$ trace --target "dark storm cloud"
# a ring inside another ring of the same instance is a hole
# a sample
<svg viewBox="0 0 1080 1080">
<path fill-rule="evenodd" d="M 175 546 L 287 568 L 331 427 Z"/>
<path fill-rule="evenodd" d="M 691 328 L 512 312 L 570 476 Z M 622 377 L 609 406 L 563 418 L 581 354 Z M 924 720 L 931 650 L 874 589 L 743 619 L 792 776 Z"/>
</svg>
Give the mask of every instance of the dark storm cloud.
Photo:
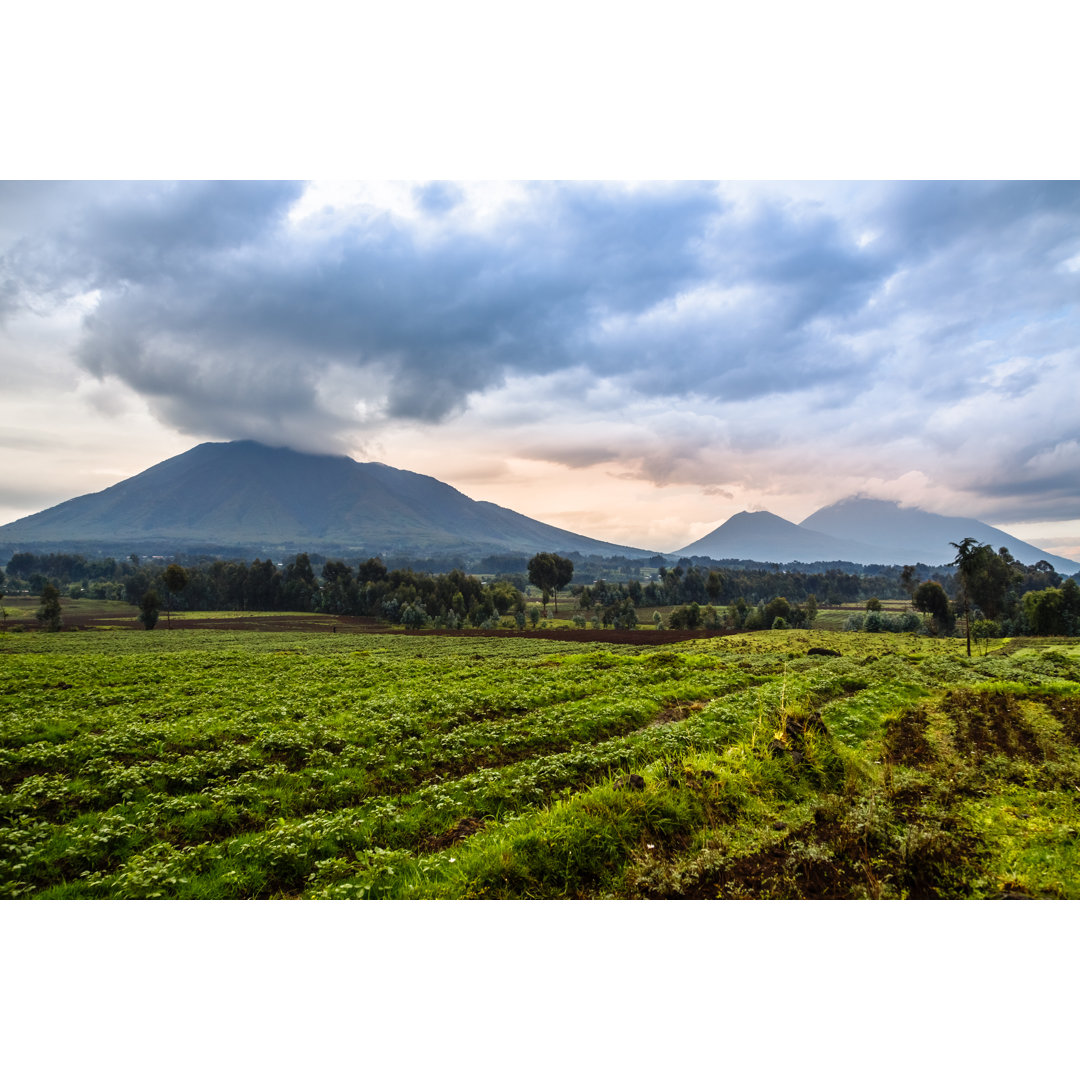
<svg viewBox="0 0 1080 1080">
<path fill-rule="evenodd" d="M 102 213 L 81 231 L 94 239 L 107 232 L 91 281 L 98 285 L 101 268 L 110 268 L 121 281 L 105 290 L 80 348 L 81 361 L 95 375 L 116 374 L 142 393 L 151 394 L 174 421 L 189 412 L 206 415 L 195 386 L 237 372 L 247 392 L 233 403 L 241 415 L 248 408 L 314 411 L 313 386 L 329 361 L 372 373 L 374 388 L 385 382 L 389 415 L 437 422 L 462 406 L 468 394 L 498 383 L 508 373 L 544 373 L 578 362 L 590 321 L 599 312 L 629 313 L 648 307 L 703 274 L 696 246 L 706 221 L 720 209 L 710 190 L 696 187 L 634 194 L 570 188 L 537 188 L 523 213 L 502 225 L 494 236 L 456 230 L 420 242 L 409 227 L 384 214 L 353 222 L 330 236 L 309 237 L 276 227 L 282 200 L 278 196 L 248 201 L 242 193 L 207 191 L 202 199 L 224 198 L 226 206 L 207 213 L 215 223 L 189 242 L 178 224 L 194 212 L 196 201 L 180 187 L 159 197 L 154 230 L 142 237 L 143 206 L 137 202 L 130 221 Z M 171 215 L 160 210 L 172 198 L 182 203 Z"/>
<path fill-rule="evenodd" d="M 739 204 L 712 186 L 531 185 L 491 226 L 477 227 L 468 216 L 469 191 L 455 185 L 429 184 L 411 190 L 417 221 L 368 208 L 291 223 L 286 215 L 301 193 L 297 186 L 259 183 L 0 187 L 0 305 L 41 305 L 92 289 L 101 294 L 77 347 L 81 364 L 96 376 L 116 376 L 147 397 L 161 417 L 185 431 L 222 438 L 306 429 L 328 442 L 384 418 L 440 422 L 466 408 L 469 396 L 499 386 L 508 376 L 577 371 L 583 393 L 600 377 L 625 401 L 693 395 L 721 406 L 749 407 L 767 395 L 828 393 L 835 408 L 887 380 L 931 408 L 977 391 L 993 361 L 1076 349 L 1078 275 L 1062 267 L 1080 253 L 1080 184 L 902 184 L 860 188 L 856 199 L 826 192 L 819 200 L 765 194 Z M 1000 393 L 1023 399 L 1040 376 L 1028 369 L 1002 378 Z M 762 416 L 763 431 L 797 430 L 810 421 L 797 413 Z"/>
<path fill-rule="evenodd" d="M 1051 255 L 1056 251 L 1065 258 L 1077 253 L 1067 247 L 1075 237 L 1075 223 L 1080 210 L 1080 185 L 1072 181 L 1041 182 L 909 183 L 896 186 L 885 205 L 884 222 L 898 242 L 902 239 L 907 256 L 924 255 L 957 242 L 968 244 L 975 240 L 984 256 L 991 256 L 996 248 L 1006 254 L 1014 247 L 1013 243 L 999 244 L 1006 234 L 1019 230 L 1026 234 L 1023 245 Z M 998 244 L 986 245 L 986 238 L 998 240 Z M 1058 227 L 1066 224 L 1064 233 Z"/>
<path fill-rule="evenodd" d="M 7 240 L 0 264 L 0 289 L 18 290 L 23 297 L 74 290 L 118 290 L 132 284 L 156 284 L 167 289 L 170 282 L 182 281 L 209 256 L 220 257 L 255 240 L 274 224 L 303 191 L 297 183 L 239 182 L 161 184 L 134 182 L 111 184 L 0 184 L 0 238 Z"/>
</svg>

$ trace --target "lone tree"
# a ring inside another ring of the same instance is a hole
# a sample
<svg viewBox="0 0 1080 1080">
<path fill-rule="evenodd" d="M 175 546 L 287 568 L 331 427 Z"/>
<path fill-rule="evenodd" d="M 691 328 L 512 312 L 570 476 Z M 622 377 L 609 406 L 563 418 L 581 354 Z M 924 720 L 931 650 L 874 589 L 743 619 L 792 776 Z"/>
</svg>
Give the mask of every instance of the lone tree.
<svg viewBox="0 0 1080 1080">
<path fill-rule="evenodd" d="M 572 561 L 556 554 L 544 552 L 536 554 L 528 563 L 529 582 L 541 590 L 545 609 L 549 598 L 555 598 L 555 614 L 557 615 L 557 590 L 569 584 L 572 579 L 574 568 Z"/>
<path fill-rule="evenodd" d="M 149 590 L 144 595 L 141 601 L 139 619 L 143 624 L 146 630 L 152 630 L 156 624 L 159 617 L 160 601 L 155 591 Z"/>
<path fill-rule="evenodd" d="M 927 581 L 918 585 L 913 594 L 913 605 L 916 610 L 932 615 L 934 633 L 946 634 L 950 633 L 952 621 L 948 598 L 940 583 L 933 581 Z"/>
<path fill-rule="evenodd" d="M 167 616 L 167 623 L 171 630 L 171 609 L 174 593 L 181 593 L 187 585 L 188 577 L 184 568 L 178 564 L 172 562 L 166 568 L 163 574 L 163 580 L 166 590 Z"/>
<path fill-rule="evenodd" d="M 40 597 L 41 604 L 36 614 L 37 619 L 46 631 L 53 632 L 59 631 L 61 626 L 61 613 L 60 594 L 57 588 L 51 584 L 47 584 L 43 587 Z"/>
<path fill-rule="evenodd" d="M 953 561 L 953 565 L 957 566 L 961 582 L 961 599 L 965 622 L 967 646 L 967 656 L 971 657 L 971 625 L 970 610 L 972 586 L 978 563 L 980 546 L 974 538 L 968 537 L 959 543 L 950 542 L 950 545 L 957 549 L 957 555 Z"/>
<path fill-rule="evenodd" d="M 917 571 L 915 566 L 909 565 L 905 565 L 902 569 L 900 580 L 902 586 L 909 596 L 909 598 L 913 598 L 915 590 L 918 584 L 915 576 Z"/>
</svg>

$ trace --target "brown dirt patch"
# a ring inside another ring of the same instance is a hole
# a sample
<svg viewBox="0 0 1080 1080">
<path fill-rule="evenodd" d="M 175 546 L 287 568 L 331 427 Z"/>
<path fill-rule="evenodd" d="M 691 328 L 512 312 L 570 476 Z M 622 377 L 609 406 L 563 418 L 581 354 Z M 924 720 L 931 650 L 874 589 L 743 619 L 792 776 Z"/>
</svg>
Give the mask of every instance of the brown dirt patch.
<svg viewBox="0 0 1080 1080">
<path fill-rule="evenodd" d="M 792 899 L 844 899 L 877 896 L 880 892 L 879 876 L 882 868 L 873 869 L 881 854 L 874 851 L 863 837 L 855 835 L 838 822 L 825 822 L 807 826 L 788 835 L 775 845 L 737 860 L 720 873 L 715 894 L 717 898 Z"/>
<path fill-rule="evenodd" d="M 425 838 L 418 846 L 418 853 L 434 853 L 445 849 L 476 833 L 484 827 L 486 823 L 479 819 L 472 817 L 467 817 L 462 819 L 449 829 L 438 835 Z"/>
<path fill-rule="evenodd" d="M 1061 723 L 1064 734 L 1074 746 L 1080 746 L 1080 696 L 1071 696 L 1055 696 L 1042 699 L 1050 710 L 1053 716 Z"/>
<path fill-rule="evenodd" d="M 887 732 L 885 758 L 889 765 L 917 766 L 925 764 L 933 759 L 933 750 L 926 737 L 928 726 L 928 719 L 925 709 L 921 706 L 906 712 L 889 724 Z"/>
<path fill-rule="evenodd" d="M 664 709 L 650 722 L 650 726 L 654 726 L 681 721 L 702 710 L 708 702 L 703 700 L 684 703 L 676 703 Z"/>
<path fill-rule="evenodd" d="M 618 644 L 659 645 L 726 635 L 734 631 L 641 629 L 637 630 L 593 629 L 488 630 L 483 629 L 435 630 L 410 630 L 390 628 L 373 617 L 349 616 L 280 614 L 269 612 L 254 612 L 225 618 L 191 616 L 173 620 L 171 629 L 184 629 L 242 631 L 246 630 L 292 632 L 361 634 L 366 633 L 392 634 L 405 636 L 496 637 L 536 638 L 545 640 Z M 145 632 L 134 611 L 129 615 L 81 614 L 65 606 L 61 632 L 79 630 L 129 630 Z M 8 628 L 17 627 L 38 633 L 37 619 L 8 617 Z M 153 633 L 170 630 L 163 615 Z"/>
<path fill-rule="evenodd" d="M 954 690 L 945 693 L 943 705 L 954 724 L 954 742 L 958 751 L 973 754 L 978 759 L 999 754 L 1036 762 L 1045 759 L 1034 733 L 1024 720 L 1018 700 L 1013 694 L 999 691 L 983 692 L 972 690 Z"/>
<path fill-rule="evenodd" d="M 910 841 L 856 828 L 842 820 L 823 820 L 804 826 L 758 852 L 730 861 L 681 893 L 687 899 L 806 899 L 827 900 L 875 898 L 905 894 L 911 899 L 936 899 L 965 894 L 965 890 L 956 878 L 960 866 L 975 853 L 975 840 L 958 828 L 909 830 Z"/>
</svg>

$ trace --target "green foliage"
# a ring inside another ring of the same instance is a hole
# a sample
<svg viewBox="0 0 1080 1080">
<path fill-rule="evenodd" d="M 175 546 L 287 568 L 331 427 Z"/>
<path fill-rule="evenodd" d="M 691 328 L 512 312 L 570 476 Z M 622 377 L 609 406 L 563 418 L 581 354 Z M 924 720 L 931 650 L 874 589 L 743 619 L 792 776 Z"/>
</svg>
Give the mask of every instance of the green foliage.
<svg viewBox="0 0 1080 1080">
<path fill-rule="evenodd" d="M 1080 786 L 1080 651 L 1033 642 L 966 660 L 957 640 L 787 630 L 709 638 L 663 648 L 504 638 L 188 631 L 162 635 L 108 633 L 4 635 L 0 640 L 0 896 L 76 898 L 809 896 L 838 897 L 1080 896 L 1075 790 Z"/>
<path fill-rule="evenodd" d="M 152 630 L 158 621 L 160 610 L 160 601 L 155 591 L 149 590 L 141 600 L 139 619 L 143 624 L 146 630 Z"/>
<path fill-rule="evenodd" d="M 570 560 L 555 553 L 541 552 L 533 556 L 528 563 L 528 576 L 531 583 L 543 592 L 545 609 L 549 595 L 555 599 L 555 610 L 557 614 L 557 597 L 558 589 L 567 586 L 573 578 L 574 566 Z"/>
<path fill-rule="evenodd" d="M 36 613 L 36 618 L 44 630 L 52 632 L 60 631 L 62 621 L 62 615 L 59 590 L 53 584 L 45 584 L 41 591 L 40 605 Z"/>
<path fill-rule="evenodd" d="M 1080 589 L 1075 580 L 1070 579 L 1060 588 L 1051 588 L 1026 593 L 1023 598 L 1023 607 L 1025 616 L 1032 632 L 1038 635 L 1059 636 L 1075 636 L 1080 633 Z"/>
<path fill-rule="evenodd" d="M 929 581 L 920 584 L 914 592 L 913 603 L 916 610 L 930 615 L 935 633 L 943 635 L 951 633 L 954 623 L 947 595 L 939 582 Z"/>
</svg>

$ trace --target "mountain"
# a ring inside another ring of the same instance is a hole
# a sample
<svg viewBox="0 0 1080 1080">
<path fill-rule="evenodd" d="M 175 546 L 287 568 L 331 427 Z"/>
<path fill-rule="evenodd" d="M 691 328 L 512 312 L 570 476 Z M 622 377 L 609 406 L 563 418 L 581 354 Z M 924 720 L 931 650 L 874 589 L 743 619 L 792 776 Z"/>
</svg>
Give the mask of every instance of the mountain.
<svg viewBox="0 0 1080 1080">
<path fill-rule="evenodd" d="M 852 497 L 820 509 L 802 521 L 800 526 L 868 545 L 888 554 L 888 559 L 874 560 L 900 564 L 924 563 L 928 565 L 939 565 L 951 562 L 956 553 L 950 544 L 971 537 L 996 549 L 1003 546 L 1022 563 L 1033 564 L 1041 560 L 1049 562 L 1060 573 L 1073 574 L 1080 570 L 1080 563 L 1039 549 L 1001 530 L 972 518 L 947 516 L 912 508 L 901 508 L 898 503 L 862 497 Z"/>
<path fill-rule="evenodd" d="M 20 546 L 152 552 L 214 547 L 307 550 L 325 553 L 382 552 L 416 555 L 438 552 L 496 553 L 547 550 L 642 557 L 648 553 L 553 527 L 489 502 L 476 501 L 434 478 L 376 463 L 360 463 L 346 456 L 308 454 L 249 441 L 203 443 L 100 492 L 84 495 L 0 527 L 0 550 Z"/>
<path fill-rule="evenodd" d="M 704 556 L 716 559 L 742 559 L 776 563 L 845 561 L 860 564 L 904 565 L 922 563 L 933 567 L 950 563 L 956 554 L 949 542 L 958 542 L 969 536 L 996 549 L 1004 546 L 1021 562 L 1029 565 L 1045 559 L 1060 573 L 1073 574 L 1080 571 L 1080 563 L 1044 551 L 975 519 L 940 515 L 916 509 L 905 509 L 893 502 L 857 497 L 839 501 L 814 513 L 797 525 L 767 511 L 737 513 L 710 533 L 672 554 L 676 556 Z"/>
<path fill-rule="evenodd" d="M 715 559 L 750 559 L 758 561 L 784 563 L 790 562 L 847 561 L 858 563 L 880 562 L 879 552 L 867 545 L 839 539 L 795 524 L 767 511 L 738 512 L 716 529 L 673 554 L 677 556 L 703 556 Z"/>
</svg>

